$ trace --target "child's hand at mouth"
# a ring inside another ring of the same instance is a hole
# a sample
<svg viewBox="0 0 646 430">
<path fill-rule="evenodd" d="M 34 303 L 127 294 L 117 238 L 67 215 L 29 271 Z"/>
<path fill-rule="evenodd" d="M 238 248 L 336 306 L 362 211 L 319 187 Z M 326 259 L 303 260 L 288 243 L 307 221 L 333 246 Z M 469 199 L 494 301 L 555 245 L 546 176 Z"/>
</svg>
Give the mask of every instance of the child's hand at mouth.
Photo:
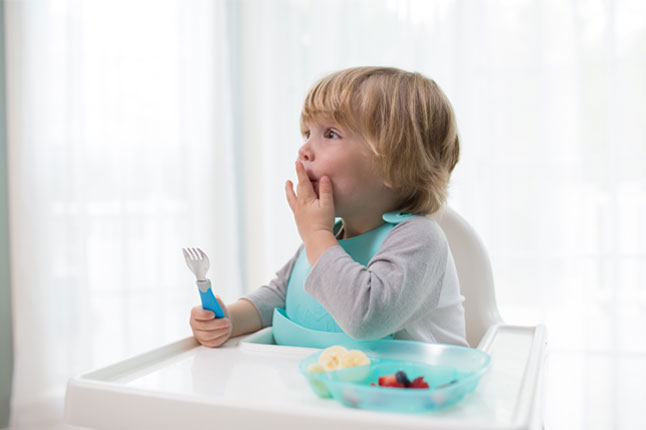
<svg viewBox="0 0 646 430">
<path fill-rule="evenodd" d="M 288 180 L 285 187 L 287 200 L 294 215 L 299 234 L 303 241 L 310 266 L 314 265 L 322 253 L 328 248 L 338 244 L 333 232 L 334 220 L 333 188 L 329 177 L 325 176 L 321 177 L 318 182 L 318 196 L 310 179 L 301 161 L 296 161 L 296 168 L 298 180 L 297 195 L 293 189 L 293 183 Z"/>
</svg>

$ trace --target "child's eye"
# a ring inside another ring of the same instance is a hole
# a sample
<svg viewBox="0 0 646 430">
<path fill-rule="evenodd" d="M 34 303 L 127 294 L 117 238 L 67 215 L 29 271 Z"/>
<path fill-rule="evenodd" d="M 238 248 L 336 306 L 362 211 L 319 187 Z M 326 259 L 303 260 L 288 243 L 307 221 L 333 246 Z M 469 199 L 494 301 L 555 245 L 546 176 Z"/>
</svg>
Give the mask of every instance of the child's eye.
<svg viewBox="0 0 646 430">
<path fill-rule="evenodd" d="M 333 139 L 337 139 L 341 137 L 338 133 L 331 129 L 328 129 L 325 134 L 325 137 L 328 138 Z"/>
<path fill-rule="evenodd" d="M 302 132 L 302 135 L 305 140 L 307 140 L 309 138 L 310 134 L 309 130 L 306 130 Z"/>
</svg>

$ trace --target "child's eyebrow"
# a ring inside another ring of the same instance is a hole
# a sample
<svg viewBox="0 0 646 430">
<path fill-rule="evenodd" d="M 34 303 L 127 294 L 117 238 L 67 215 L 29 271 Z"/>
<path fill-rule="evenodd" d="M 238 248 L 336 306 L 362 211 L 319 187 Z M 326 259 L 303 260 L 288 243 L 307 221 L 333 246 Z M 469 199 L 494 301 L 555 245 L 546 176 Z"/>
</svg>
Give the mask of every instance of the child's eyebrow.
<svg viewBox="0 0 646 430">
<path fill-rule="evenodd" d="M 305 123 L 302 124 L 301 129 L 302 131 L 312 128 L 312 126 L 318 126 L 318 127 L 326 129 L 331 128 L 338 129 L 342 131 L 346 130 L 344 127 L 337 123 L 333 121 L 329 120 L 325 121 L 313 121 Z"/>
<path fill-rule="evenodd" d="M 318 124 L 321 125 L 321 128 L 329 129 L 330 128 L 336 129 L 340 131 L 345 133 L 347 131 L 344 127 L 337 123 L 332 121 L 327 121 L 329 122 L 322 122 Z"/>
</svg>

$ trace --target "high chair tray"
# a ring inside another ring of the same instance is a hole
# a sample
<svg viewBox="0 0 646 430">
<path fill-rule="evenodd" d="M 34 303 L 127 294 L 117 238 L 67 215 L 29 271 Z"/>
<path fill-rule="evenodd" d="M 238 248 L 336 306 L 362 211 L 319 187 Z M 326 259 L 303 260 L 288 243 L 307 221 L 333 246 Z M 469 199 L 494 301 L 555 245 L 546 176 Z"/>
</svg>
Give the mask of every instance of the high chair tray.
<svg viewBox="0 0 646 430">
<path fill-rule="evenodd" d="M 544 326 L 524 327 L 501 324 L 490 328 L 477 348 L 491 355 L 491 366 L 474 391 L 454 406 L 423 414 L 405 414 L 353 409 L 331 400 L 316 397 L 299 371 L 299 362 L 316 349 L 279 346 L 274 345 L 270 327 L 249 336 L 231 339 L 220 348 L 213 349 L 200 346 L 190 337 L 123 361 L 73 378 L 68 382 L 65 404 L 65 422 L 72 425 L 101 429 L 129 429 L 232 428 L 295 429 L 306 428 L 310 430 L 336 428 L 369 429 L 527 429 L 540 428 L 542 424 L 541 386 L 546 347 Z"/>
</svg>

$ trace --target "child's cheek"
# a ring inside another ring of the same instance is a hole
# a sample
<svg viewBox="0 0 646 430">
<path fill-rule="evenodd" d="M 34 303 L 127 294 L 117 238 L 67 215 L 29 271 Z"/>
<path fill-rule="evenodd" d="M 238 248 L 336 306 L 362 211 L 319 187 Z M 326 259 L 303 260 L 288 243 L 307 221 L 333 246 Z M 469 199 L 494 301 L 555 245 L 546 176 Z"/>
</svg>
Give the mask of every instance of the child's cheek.
<svg viewBox="0 0 646 430">
<path fill-rule="evenodd" d="M 331 180 L 333 193 L 333 200 L 335 205 L 341 205 L 347 202 L 352 200 L 353 196 L 352 189 L 353 188 L 348 186 L 348 184 L 342 181 L 338 180 L 337 181 Z"/>
</svg>

